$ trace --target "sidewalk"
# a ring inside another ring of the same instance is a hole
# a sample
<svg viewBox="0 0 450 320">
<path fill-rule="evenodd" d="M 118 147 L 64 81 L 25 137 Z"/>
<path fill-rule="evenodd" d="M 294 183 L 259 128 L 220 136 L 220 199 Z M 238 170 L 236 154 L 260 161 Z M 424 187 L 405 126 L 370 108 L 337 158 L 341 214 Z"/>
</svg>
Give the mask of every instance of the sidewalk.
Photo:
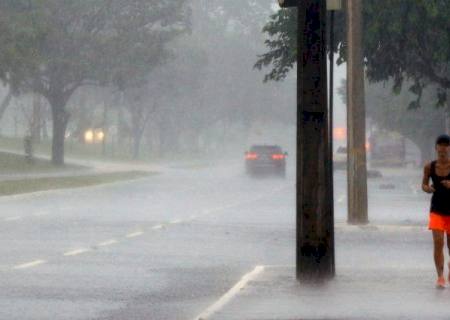
<svg viewBox="0 0 450 320">
<path fill-rule="evenodd" d="M 215 320 L 283 320 L 318 319 L 450 319 L 450 288 L 439 290 L 435 288 L 435 273 L 432 259 L 431 242 L 428 232 L 421 227 L 391 230 L 383 229 L 368 231 L 357 231 L 349 229 L 338 231 L 337 256 L 336 277 L 324 285 L 315 287 L 298 282 L 295 278 L 295 266 L 264 266 L 263 270 L 248 281 L 230 300 L 204 319 Z M 388 245 L 376 241 L 377 237 L 388 238 Z M 359 241 L 351 248 L 345 240 L 350 237 L 352 242 Z M 372 239 L 367 242 L 366 236 Z"/>
<path fill-rule="evenodd" d="M 259 277 L 252 281 L 223 309 L 210 318 L 216 320 L 259 320 L 342 319 L 450 319 L 450 289 L 444 290 L 436 290 L 433 285 L 434 278 L 431 273 L 424 270 L 415 269 L 403 270 L 382 269 L 378 270 L 339 270 L 335 279 L 321 287 L 312 287 L 297 282 L 295 278 L 295 269 L 291 267 L 266 267 Z"/>
</svg>

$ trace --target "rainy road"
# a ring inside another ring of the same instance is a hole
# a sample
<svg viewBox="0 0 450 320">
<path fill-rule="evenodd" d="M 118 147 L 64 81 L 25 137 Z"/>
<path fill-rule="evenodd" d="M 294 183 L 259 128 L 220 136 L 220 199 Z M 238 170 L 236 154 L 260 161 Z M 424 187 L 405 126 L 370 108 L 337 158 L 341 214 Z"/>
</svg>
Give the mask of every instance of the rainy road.
<svg viewBox="0 0 450 320">
<path fill-rule="evenodd" d="M 241 164 L 210 168 L 188 169 L 171 169 L 164 173 L 137 181 L 91 188 L 51 192 L 0 199 L 1 217 L 1 242 L 0 319 L 191 319 L 229 289 L 242 275 L 257 264 L 292 264 L 293 254 L 288 244 L 293 237 L 294 183 L 292 179 L 249 179 L 243 174 Z"/>
<path fill-rule="evenodd" d="M 164 173 L 136 181 L 90 188 L 51 192 L 0 199 L 1 217 L 1 242 L 0 319 L 96 319 L 100 320 L 139 319 L 192 319 L 215 301 L 256 265 L 294 265 L 295 213 L 294 175 L 291 169 L 286 180 L 274 178 L 251 179 L 244 176 L 241 164 L 225 164 L 220 166 L 193 169 L 173 168 Z M 381 222 L 420 223 L 426 215 L 416 209 L 427 205 L 425 196 L 415 194 L 413 178 L 393 178 L 398 190 L 378 191 L 381 183 L 389 183 L 388 179 L 370 184 L 372 209 L 376 204 L 377 214 L 374 219 Z M 341 224 L 345 218 L 345 177 L 339 171 L 336 175 L 336 221 Z M 349 235 L 337 233 L 337 242 L 355 241 Z M 394 215 L 391 208 L 401 199 Z M 409 206 L 404 206 L 405 200 L 410 201 Z"/>
</svg>

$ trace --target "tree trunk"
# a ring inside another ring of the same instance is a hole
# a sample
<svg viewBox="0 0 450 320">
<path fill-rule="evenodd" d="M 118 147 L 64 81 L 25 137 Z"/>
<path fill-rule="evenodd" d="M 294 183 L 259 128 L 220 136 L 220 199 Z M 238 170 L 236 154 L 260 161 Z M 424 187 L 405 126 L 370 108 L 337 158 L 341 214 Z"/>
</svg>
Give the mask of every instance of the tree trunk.
<svg viewBox="0 0 450 320">
<path fill-rule="evenodd" d="M 104 134 L 102 142 L 102 156 L 105 157 L 106 157 L 106 139 L 109 138 L 109 135 L 107 134 L 108 130 L 108 116 L 107 111 L 108 113 L 107 103 L 108 102 L 104 101 L 103 110 L 102 129 Z"/>
<path fill-rule="evenodd" d="M 125 101 L 125 94 L 122 90 L 120 93 L 120 100 L 118 109 L 117 126 L 117 134 L 119 147 L 121 147 L 125 144 L 126 140 L 125 140 L 128 136 L 128 130 L 123 110 L 126 106 Z"/>
<path fill-rule="evenodd" d="M 133 159 L 136 160 L 139 158 L 140 153 L 140 149 L 142 137 L 142 131 L 137 128 L 133 128 Z"/>
<path fill-rule="evenodd" d="M 52 163 L 57 166 L 64 166 L 64 149 L 65 135 L 69 118 L 69 115 L 65 108 L 67 100 L 61 98 L 56 96 L 57 97 L 50 97 L 49 100 L 52 112 L 53 127 L 52 148 Z"/>
<path fill-rule="evenodd" d="M 12 99 L 12 95 L 11 90 L 10 90 L 3 100 L 0 106 L 0 120 L 1 120 L 4 114 Z"/>
<path fill-rule="evenodd" d="M 42 112 L 41 111 L 42 107 L 41 101 L 41 97 L 38 93 L 34 93 L 33 98 L 33 112 L 31 124 L 31 129 L 30 131 L 33 143 L 40 143 L 41 139 L 41 129 L 42 123 L 41 116 Z"/>
<path fill-rule="evenodd" d="M 44 140 L 48 140 L 49 139 L 49 135 L 47 125 L 47 119 L 44 118 L 43 122 L 42 123 L 42 137 Z"/>
<path fill-rule="evenodd" d="M 92 124 L 93 118 L 93 117 L 89 109 L 89 111 L 88 112 L 88 107 L 86 103 L 86 99 L 85 95 L 81 95 L 78 102 L 78 112 L 79 116 L 77 122 L 75 134 L 76 139 L 77 138 L 78 142 L 83 143 L 85 142 L 85 133 L 87 130 L 92 128 L 93 122 Z"/>
<path fill-rule="evenodd" d="M 142 128 L 143 114 L 143 109 L 141 106 L 137 105 L 130 105 L 129 111 L 131 114 L 131 130 L 133 143 L 132 150 L 132 159 L 137 160 L 139 156 L 140 150 L 140 145 L 142 134 L 143 129 L 140 128 Z"/>
<path fill-rule="evenodd" d="M 165 156 L 169 153 L 170 149 L 170 128 L 169 130 L 170 125 L 167 121 L 167 118 L 163 117 L 160 119 L 159 126 L 159 134 L 160 152 L 161 156 Z"/>
</svg>

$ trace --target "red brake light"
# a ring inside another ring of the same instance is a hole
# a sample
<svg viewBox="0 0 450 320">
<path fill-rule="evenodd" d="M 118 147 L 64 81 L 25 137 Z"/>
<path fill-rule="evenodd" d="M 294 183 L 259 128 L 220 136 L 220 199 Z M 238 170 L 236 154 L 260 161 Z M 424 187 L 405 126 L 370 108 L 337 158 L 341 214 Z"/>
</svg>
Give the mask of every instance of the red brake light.
<svg viewBox="0 0 450 320">
<path fill-rule="evenodd" d="M 254 153 L 247 153 L 246 155 L 246 159 L 249 160 L 254 160 L 258 159 L 258 154 Z"/>
<path fill-rule="evenodd" d="M 285 155 L 283 154 L 273 154 L 272 157 L 273 160 L 283 160 L 285 157 Z"/>
</svg>

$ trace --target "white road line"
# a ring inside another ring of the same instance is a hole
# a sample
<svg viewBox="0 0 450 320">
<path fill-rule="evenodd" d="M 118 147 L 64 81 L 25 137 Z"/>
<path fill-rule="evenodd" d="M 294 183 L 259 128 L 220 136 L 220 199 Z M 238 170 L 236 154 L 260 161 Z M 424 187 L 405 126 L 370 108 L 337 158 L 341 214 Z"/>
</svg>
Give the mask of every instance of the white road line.
<svg viewBox="0 0 450 320">
<path fill-rule="evenodd" d="M 245 288 L 248 283 L 257 277 L 260 273 L 264 271 L 264 266 L 257 266 L 254 270 L 247 274 L 234 286 L 217 301 L 201 313 L 201 314 L 194 318 L 194 320 L 206 320 L 210 318 L 214 314 L 220 310 L 228 303 L 244 288 Z"/>
<path fill-rule="evenodd" d="M 81 249 L 77 249 L 64 253 L 64 256 L 73 256 L 78 255 L 83 253 L 91 251 L 89 250 L 91 249 L 83 248 L 79 248 Z"/>
<path fill-rule="evenodd" d="M 163 225 L 159 224 L 160 225 L 156 225 L 151 228 L 154 230 L 158 230 L 163 228 Z"/>
<path fill-rule="evenodd" d="M 110 239 L 112 240 L 109 240 L 102 242 L 98 244 L 99 247 L 103 247 L 112 245 L 118 243 L 118 241 L 114 239 Z"/>
<path fill-rule="evenodd" d="M 126 238 L 132 238 L 140 236 L 144 234 L 144 232 L 140 231 L 136 231 L 138 232 L 131 233 L 126 235 Z"/>
<path fill-rule="evenodd" d="M 30 262 L 15 266 L 13 269 L 19 270 L 20 269 L 24 269 L 34 267 L 45 263 L 48 261 L 42 260 L 37 260 Z"/>
<path fill-rule="evenodd" d="M 170 224 L 177 224 L 183 222 L 181 219 L 175 219 L 171 221 L 170 220 Z"/>
<path fill-rule="evenodd" d="M 20 216 L 17 216 L 13 217 L 9 217 L 4 219 L 4 221 L 15 221 L 20 220 L 23 218 Z"/>
</svg>

